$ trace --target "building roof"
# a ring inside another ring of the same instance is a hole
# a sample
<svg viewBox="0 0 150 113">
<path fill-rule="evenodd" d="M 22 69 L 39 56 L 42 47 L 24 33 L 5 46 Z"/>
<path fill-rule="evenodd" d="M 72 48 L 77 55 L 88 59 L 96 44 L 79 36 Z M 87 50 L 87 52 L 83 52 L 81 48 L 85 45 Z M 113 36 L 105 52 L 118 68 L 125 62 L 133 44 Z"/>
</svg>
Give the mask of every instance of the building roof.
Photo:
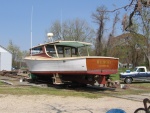
<svg viewBox="0 0 150 113">
<path fill-rule="evenodd" d="M 13 53 L 4 47 L 0 45 L 0 52 L 5 52 L 6 51 L 12 54 Z"/>
</svg>

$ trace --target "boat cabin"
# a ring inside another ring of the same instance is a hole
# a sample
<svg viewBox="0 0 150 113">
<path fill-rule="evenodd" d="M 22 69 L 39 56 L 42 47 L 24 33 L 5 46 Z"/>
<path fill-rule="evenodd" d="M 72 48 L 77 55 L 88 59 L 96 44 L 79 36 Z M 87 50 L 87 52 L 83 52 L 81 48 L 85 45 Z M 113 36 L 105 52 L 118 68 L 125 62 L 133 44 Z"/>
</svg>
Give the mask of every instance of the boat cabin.
<svg viewBox="0 0 150 113">
<path fill-rule="evenodd" d="M 51 57 L 58 58 L 69 57 L 73 57 L 84 56 L 89 56 L 88 47 L 92 44 L 83 42 L 75 41 L 55 41 L 57 42 L 52 42 L 40 45 L 37 46 L 32 48 L 31 50 L 30 48 L 30 55 L 35 56 L 40 56 Z M 87 53 L 86 51 L 86 55 L 85 54 L 85 53 L 81 55 L 81 51 L 83 51 L 84 49 L 84 52 L 86 48 Z"/>
</svg>

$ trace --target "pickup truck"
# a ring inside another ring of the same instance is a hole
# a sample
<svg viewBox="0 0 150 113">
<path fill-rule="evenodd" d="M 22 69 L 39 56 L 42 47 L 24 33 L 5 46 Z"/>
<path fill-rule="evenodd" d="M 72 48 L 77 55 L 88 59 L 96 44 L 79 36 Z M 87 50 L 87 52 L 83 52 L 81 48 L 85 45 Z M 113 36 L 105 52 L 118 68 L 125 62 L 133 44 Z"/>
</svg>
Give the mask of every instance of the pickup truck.
<svg viewBox="0 0 150 113">
<path fill-rule="evenodd" d="M 144 66 L 140 66 L 136 67 L 131 73 L 130 70 L 126 70 L 126 72 L 120 73 L 120 80 L 123 80 L 125 82 L 123 83 L 129 84 L 133 82 L 134 81 L 149 81 L 150 83 L 150 72 L 148 72 L 146 67 Z"/>
</svg>

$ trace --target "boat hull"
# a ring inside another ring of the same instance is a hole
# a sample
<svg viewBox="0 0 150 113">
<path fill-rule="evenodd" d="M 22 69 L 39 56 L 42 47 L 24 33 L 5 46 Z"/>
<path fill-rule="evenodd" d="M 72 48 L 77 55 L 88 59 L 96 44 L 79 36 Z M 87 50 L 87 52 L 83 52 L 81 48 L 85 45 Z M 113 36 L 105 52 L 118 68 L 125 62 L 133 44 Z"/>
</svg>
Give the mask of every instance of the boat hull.
<svg viewBox="0 0 150 113">
<path fill-rule="evenodd" d="M 118 67 L 118 59 L 113 58 L 109 57 L 78 57 L 76 58 L 70 58 L 52 59 L 32 59 L 25 59 L 25 60 L 30 72 L 32 73 L 41 74 L 53 74 L 57 73 L 64 74 L 91 74 L 96 75 L 94 74 L 103 75 L 117 73 Z"/>
<path fill-rule="evenodd" d="M 96 81 L 100 84 L 106 84 L 106 81 L 110 74 L 112 74 L 117 73 L 118 67 L 118 60 L 117 58 L 109 57 L 82 57 L 56 58 L 46 58 L 40 57 L 35 56 L 24 58 L 31 74 L 31 78 L 34 79 L 42 79 L 46 77 L 52 80 L 53 84 L 60 84 L 68 82 L 75 83 L 85 84 L 89 84 L 94 85 Z"/>
</svg>

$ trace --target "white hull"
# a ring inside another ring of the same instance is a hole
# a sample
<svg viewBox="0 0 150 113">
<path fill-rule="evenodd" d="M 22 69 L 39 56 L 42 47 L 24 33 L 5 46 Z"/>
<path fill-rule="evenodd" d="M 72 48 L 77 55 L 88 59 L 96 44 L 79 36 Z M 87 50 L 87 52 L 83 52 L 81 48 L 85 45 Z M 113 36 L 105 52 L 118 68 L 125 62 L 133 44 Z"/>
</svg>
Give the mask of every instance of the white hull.
<svg viewBox="0 0 150 113">
<path fill-rule="evenodd" d="M 73 71 L 87 71 L 86 62 L 86 58 L 69 59 L 68 59 L 62 58 L 61 60 L 59 59 L 60 60 L 55 59 L 57 60 L 52 59 L 46 60 L 37 60 L 29 59 L 25 59 L 26 61 L 26 63 L 29 69 L 29 71 L 34 72 L 38 72 L 36 71 L 41 72 L 65 72 L 70 71 L 68 72 Z"/>
</svg>

